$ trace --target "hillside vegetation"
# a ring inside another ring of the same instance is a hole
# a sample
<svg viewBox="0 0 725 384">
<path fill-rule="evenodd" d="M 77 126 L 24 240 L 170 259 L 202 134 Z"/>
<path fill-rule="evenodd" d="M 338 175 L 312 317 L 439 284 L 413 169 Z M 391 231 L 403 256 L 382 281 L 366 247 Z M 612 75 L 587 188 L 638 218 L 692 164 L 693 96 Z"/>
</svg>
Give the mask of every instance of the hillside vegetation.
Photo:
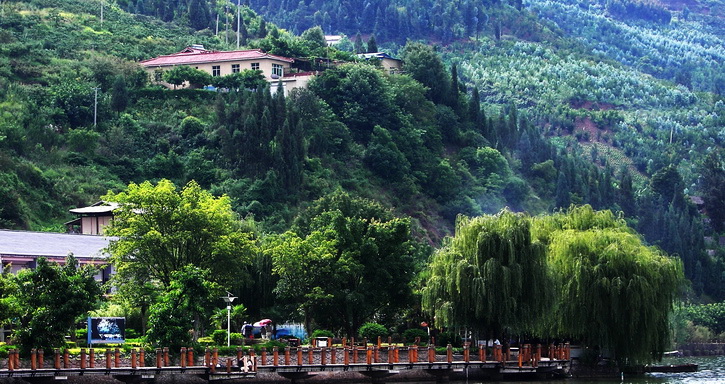
<svg viewBox="0 0 725 384">
<path fill-rule="evenodd" d="M 169 180 L 180 186 L 192 180 L 215 195 L 228 194 L 232 207 L 241 216 L 256 221 L 260 232 L 285 232 L 305 206 L 340 189 L 393 207 L 396 215 L 410 217 L 417 242 L 438 246 L 445 235 L 451 234 L 456 216 L 494 213 L 507 206 L 518 211 L 545 213 L 571 204 L 590 204 L 596 209 L 619 210 L 649 243 L 681 257 L 693 296 L 723 300 L 725 258 L 722 251 L 703 240 L 723 230 L 723 37 L 715 5 L 706 16 L 700 6 L 685 11 L 637 1 L 593 2 L 549 1 L 286 3 L 275 9 L 258 0 L 241 7 L 240 46 L 262 49 L 278 55 L 345 59 L 349 63 L 323 71 L 307 88 L 284 99 L 275 86 L 222 93 L 180 89 L 178 92 L 151 86 L 145 73 L 134 62 L 203 43 L 208 49 L 236 49 L 236 4 L 204 1 L 122 0 L 105 2 L 102 21 L 99 2 L 91 0 L 3 1 L 0 5 L 0 227 L 62 231 L 67 209 L 96 201 L 109 190 L 118 191 L 130 182 Z M 352 51 L 364 48 L 362 36 L 344 40 L 339 48 L 325 48 L 322 33 L 360 34 L 405 59 L 406 75 L 387 75 L 369 63 L 354 63 Z M 688 196 L 702 195 L 709 221 L 701 213 Z M 94 117 L 95 89 L 98 89 L 97 116 Z"/>
</svg>

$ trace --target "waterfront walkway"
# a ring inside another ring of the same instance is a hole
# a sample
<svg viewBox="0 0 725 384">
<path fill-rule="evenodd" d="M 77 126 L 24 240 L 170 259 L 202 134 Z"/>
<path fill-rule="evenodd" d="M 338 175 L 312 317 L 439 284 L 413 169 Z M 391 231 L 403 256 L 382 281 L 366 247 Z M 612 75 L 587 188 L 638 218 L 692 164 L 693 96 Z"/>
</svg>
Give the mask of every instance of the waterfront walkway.
<svg viewBox="0 0 725 384">
<path fill-rule="evenodd" d="M 455 355 L 449 344 L 445 355 L 436 355 L 434 347 L 414 347 L 384 346 L 315 348 L 311 347 L 286 348 L 269 352 L 263 348 L 258 356 L 251 348 L 247 354 L 239 348 L 236 356 L 219 357 L 217 351 L 209 348 L 197 360 L 193 349 L 182 348 L 178 354 L 171 354 L 168 349 L 157 349 L 151 359 L 147 359 L 145 352 L 132 350 L 129 357 L 122 359 L 119 349 L 107 349 L 100 354 L 95 351 L 82 349 L 80 355 L 72 357 L 56 350 L 47 360 L 42 351 L 32 351 L 29 361 L 21 362 L 16 351 L 11 351 L 4 367 L 0 369 L 0 378 L 18 378 L 30 382 L 52 382 L 74 376 L 109 376 L 127 383 L 152 382 L 158 377 L 166 375 L 193 375 L 209 381 L 236 379 L 246 379 L 253 383 L 259 374 L 265 376 L 276 375 L 294 382 L 322 372 L 358 372 L 373 382 L 395 381 L 395 376 L 406 371 L 423 371 L 443 382 L 457 372 L 475 371 L 491 378 L 500 379 L 509 376 L 523 376 L 544 378 L 567 373 L 570 365 L 570 347 L 566 344 L 557 346 L 551 345 L 547 347 L 525 345 L 519 350 L 503 350 L 500 345 L 493 348 L 490 357 L 483 348 L 473 355 L 468 347 L 464 347 L 461 354 Z M 155 360 L 155 366 L 145 366 L 146 362 Z"/>
</svg>

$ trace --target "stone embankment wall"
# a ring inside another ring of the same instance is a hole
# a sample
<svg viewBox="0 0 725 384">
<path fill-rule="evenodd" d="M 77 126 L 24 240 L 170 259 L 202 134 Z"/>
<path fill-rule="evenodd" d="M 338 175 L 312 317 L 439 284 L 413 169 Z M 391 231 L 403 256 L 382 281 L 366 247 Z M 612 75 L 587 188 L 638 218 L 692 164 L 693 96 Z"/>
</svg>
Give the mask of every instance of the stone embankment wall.
<svg viewBox="0 0 725 384">
<path fill-rule="evenodd" d="M 683 356 L 706 356 L 721 355 L 725 355 L 725 343 L 692 343 L 688 344 L 684 344 L 677 349 L 681 351 Z"/>
</svg>

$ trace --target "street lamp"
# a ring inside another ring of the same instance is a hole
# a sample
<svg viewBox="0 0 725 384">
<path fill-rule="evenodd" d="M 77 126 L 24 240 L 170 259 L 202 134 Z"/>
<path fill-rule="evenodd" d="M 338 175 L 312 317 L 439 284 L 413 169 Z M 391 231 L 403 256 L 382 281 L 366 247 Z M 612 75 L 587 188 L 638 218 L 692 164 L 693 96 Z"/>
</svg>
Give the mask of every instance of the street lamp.
<svg viewBox="0 0 725 384">
<path fill-rule="evenodd" d="M 229 348 L 230 344 L 230 330 L 231 308 L 231 304 L 236 298 L 229 292 L 227 292 L 228 296 L 222 298 L 227 304 L 228 319 L 227 326 L 227 345 Z"/>
</svg>

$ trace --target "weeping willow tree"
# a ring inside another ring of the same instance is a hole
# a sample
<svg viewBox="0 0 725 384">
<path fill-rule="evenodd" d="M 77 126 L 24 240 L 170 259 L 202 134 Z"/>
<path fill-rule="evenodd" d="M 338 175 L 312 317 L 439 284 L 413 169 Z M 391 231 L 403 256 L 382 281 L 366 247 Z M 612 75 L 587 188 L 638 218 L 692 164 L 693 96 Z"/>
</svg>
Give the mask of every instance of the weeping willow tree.
<svg viewBox="0 0 725 384">
<path fill-rule="evenodd" d="M 609 211 L 596 212 L 590 206 L 582 206 L 548 217 L 536 218 L 534 226 L 535 237 L 548 245 L 548 258 L 559 289 L 556 311 L 551 318 L 558 333 L 571 336 L 591 346 L 600 346 L 609 350 L 620 363 L 638 364 L 661 358 L 662 354 L 668 346 L 670 333 L 668 318 L 683 278 L 681 261 L 668 257 L 658 250 L 644 245 L 638 235 L 621 219 L 616 217 Z"/>
<path fill-rule="evenodd" d="M 447 239 L 445 245 L 436 253 L 430 266 L 430 276 L 422 293 L 422 303 L 424 310 L 434 315 L 439 326 L 465 326 L 500 338 L 505 330 L 515 333 L 534 332 L 550 306 L 553 292 L 546 261 L 545 246 L 538 242 L 532 243 L 529 217 L 504 210 L 498 214 L 472 218 L 459 216 L 454 237 Z"/>
</svg>

